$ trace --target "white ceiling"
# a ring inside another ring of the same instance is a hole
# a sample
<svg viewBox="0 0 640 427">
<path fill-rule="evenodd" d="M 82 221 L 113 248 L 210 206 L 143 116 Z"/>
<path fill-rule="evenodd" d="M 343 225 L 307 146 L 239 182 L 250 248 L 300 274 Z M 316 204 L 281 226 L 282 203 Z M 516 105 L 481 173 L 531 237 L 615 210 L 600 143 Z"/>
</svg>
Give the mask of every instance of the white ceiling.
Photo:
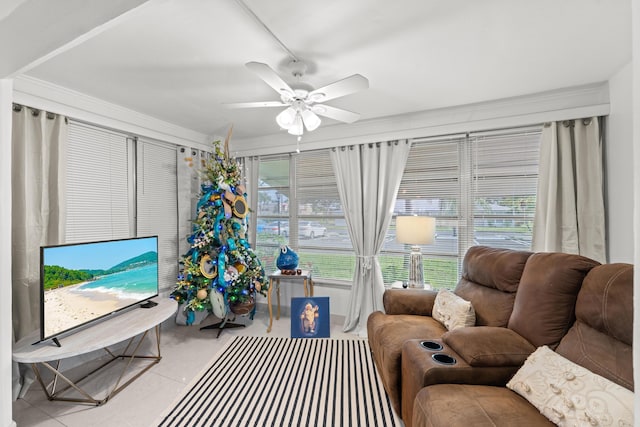
<svg viewBox="0 0 640 427">
<path fill-rule="evenodd" d="M 397 0 L 327 0 L 321 1 L 281 0 L 243 0 L 292 53 L 310 65 L 303 80 L 316 88 L 358 72 L 370 81 L 370 89 L 326 103 L 360 113 L 362 120 L 493 100 L 605 81 L 631 60 L 631 0 Z M 234 138 L 245 138 L 281 132 L 273 119 L 280 110 L 271 108 L 232 110 L 222 108 L 221 103 L 278 100 L 278 94 L 244 66 L 247 61 L 265 62 L 278 71 L 287 82 L 295 82 L 285 68 L 291 57 L 235 0 L 150 0 L 92 37 L 26 71 L 27 75 L 69 88 L 207 135 L 224 135 L 230 124 L 234 124 Z M 0 15 L 8 14 L 21 0 L 11 0 Z M 321 126 L 347 126 L 325 118 Z"/>
</svg>

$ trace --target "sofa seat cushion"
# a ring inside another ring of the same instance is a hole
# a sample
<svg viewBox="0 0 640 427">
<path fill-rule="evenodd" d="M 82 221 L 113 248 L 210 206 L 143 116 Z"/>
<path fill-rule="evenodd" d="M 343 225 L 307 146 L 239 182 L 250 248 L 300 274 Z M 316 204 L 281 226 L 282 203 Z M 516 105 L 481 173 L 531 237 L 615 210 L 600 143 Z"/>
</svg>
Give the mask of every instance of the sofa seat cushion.
<svg viewBox="0 0 640 427">
<path fill-rule="evenodd" d="M 500 426 L 509 427 L 516 426 L 520 427 L 555 426 L 533 406 L 519 395 L 504 387 L 476 385 L 448 384 L 439 384 L 423 388 L 417 395 L 414 402 L 414 406 L 412 427 L 471 427 L 496 427 Z"/>
<path fill-rule="evenodd" d="M 440 338 L 447 329 L 440 323 L 429 316 L 399 315 L 388 315 L 381 312 L 374 312 L 369 316 L 367 324 L 368 330 L 368 338 L 376 366 L 388 395 L 397 414 L 401 414 L 401 358 L 403 343 L 411 339 L 425 339 Z"/>
<path fill-rule="evenodd" d="M 444 342 L 462 357 L 472 367 L 521 366 L 530 354 L 537 350 L 532 344 L 515 332 L 507 328 L 479 326 L 471 328 L 461 328 L 445 333 L 442 338 Z"/>
</svg>

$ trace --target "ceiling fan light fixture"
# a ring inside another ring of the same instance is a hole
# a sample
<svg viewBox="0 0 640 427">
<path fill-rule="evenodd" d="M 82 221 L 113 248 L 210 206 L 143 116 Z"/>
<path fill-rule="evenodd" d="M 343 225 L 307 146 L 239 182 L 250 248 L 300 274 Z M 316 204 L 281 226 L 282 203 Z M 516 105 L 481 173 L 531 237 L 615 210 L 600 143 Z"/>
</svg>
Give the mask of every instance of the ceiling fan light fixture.
<svg viewBox="0 0 640 427">
<path fill-rule="evenodd" d="M 293 126 L 296 121 L 297 113 L 292 107 L 288 107 L 276 116 L 276 121 L 279 126 L 283 129 L 288 129 Z"/>
<path fill-rule="evenodd" d="M 302 118 L 300 114 L 296 114 L 295 117 L 293 124 L 288 128 L 288 133 L 294 135 L 300 136 L 302 135 L 304 130 L 303 127 L 303 122 Z"/>
<path fill-rule="evenodd" d="M 321 123 L 321 119 L 314 113 L 307 109 L 301 112 L 301 117 L 305 127 L 306 127 L 307 131 L 313 131 L 319 127 Z"/>
<path fill-rule="evenodd" d="M 319 116 L 325 117 L 345 123 L 352 123 L 359 119 L 360 115 L 347 110 L 320 104 L 330 100 L 363 90 L 369 87 L 369 81 L 361 75 L 355 74 L 316 89 L 300 80 L 306 70 L 306 64 L 301 61 L 294 59 L 289 65 L 293 75 L 298 80 L 293 86 L 285 82 L 268 64 L 251 61 L 244 64 L 280 95 L 281 102 L 264 102 L 240 103 L 238 108 L 259 107 L 273 107 L 288 106 L 276 116 L 276 121 L 280 128 L 300 139 L 305 129 L 309 132 L 318 128 L 322 121 Z"/>
</svg>

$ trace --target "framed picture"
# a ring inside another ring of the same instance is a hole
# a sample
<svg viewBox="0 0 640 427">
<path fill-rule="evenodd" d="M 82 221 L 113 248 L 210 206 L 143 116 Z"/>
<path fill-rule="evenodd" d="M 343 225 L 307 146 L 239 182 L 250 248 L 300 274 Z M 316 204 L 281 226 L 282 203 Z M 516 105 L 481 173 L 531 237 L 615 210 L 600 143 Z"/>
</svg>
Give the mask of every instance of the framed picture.
<svg viewBox="0 0 640 427">
<path fill-rule="evenodd" d="M 291 338 L 326 338 L 330 337 L 330 320 L 329 297 L 296 297 L 291 299 Z"/>
</svg>

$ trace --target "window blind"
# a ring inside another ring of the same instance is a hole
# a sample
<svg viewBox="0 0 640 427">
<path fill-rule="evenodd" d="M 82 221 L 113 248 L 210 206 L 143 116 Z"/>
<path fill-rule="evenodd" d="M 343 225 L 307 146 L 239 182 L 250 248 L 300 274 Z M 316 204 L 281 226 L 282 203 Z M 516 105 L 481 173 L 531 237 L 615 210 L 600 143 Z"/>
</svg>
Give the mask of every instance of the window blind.
<svg viewBox="0 0 640 427">
<path fill-rule="evenodd" d="M 129 195 L 133 188 L 128 178 L 129 159 L 128 155 L 130 142 L 125 134 L 99 128 L 70 120 L 68 136 L 68 164 L 66 188 L 67 198 L 66 242 L 71 243 L 86 241 L 115 239 L 131 237 Z"/>
<path fill-rule="evenodd" d="M 436 217 L 436 237 L 433 244 L 422 246 L 425 281 L 435 288 L 453 287 L 458 281 L 464 255 L 470 246 L 477 245 L 526 250 L 530 249 L 537 184 L 540 126 L 530 128 L 514 129 L 414 140 L 403 176 L 394 210 L 395 215 L 422 215 Z M 385 283 L 408 279 L 408 255 L 410 248 L 395 242 L 395 217 L 390 226 L 380 259 Z"/>
<path fill-rule="evenodd" d="M 258 168 L 257 214 L 256 229 L 250 232 L 255 232 L 256 238 L 256 245 L 254 249 L 268 274 L 276 269 L 275 261 L 280 245 L 289 245 L 290 223 L 289 213 L 290 197 L 290 155 L 278 155 L 276 156 L 268 156 L 260 158 Z"/>
<path fill-rule="evenodd" d="M 459 272 L 457 263 L 459 250 L 457 235 L 457 228 L 461 213 L 461 152 L 466 140 L 466 135 L 453 135 L 441 138 L 434 138 L 412 141 L 412 145 L 402 178 L 394 208 L 394 217 L 389 227 L 379 258 L 385 284 L 389 284 L 397 280 L 408 280 L 410 245 L 405 245 L 396 241 L 395 218 L 399 215 L 415 215 L 436 217 L 437 238 L 432 245 L 422 245 L 424 276 L 426 281 L 434 287 L 450 287 Z"/>
<path fill-rule="evenodd" d="M 292 235 L 299 252 L 302 268 L 313 269 L 314 277 L 330 280 L 352 281 L 355 265 L 355 254 L 350 238 L 337 186 L 336 178 L 328 149 L 304 152 L 295 156 L 295 202 L 297 206 L 296 231 Z"/>
<path fill-rule="evenodd" d="M 514 130 L 510 132 L 470 134 L 469 142 L 471 149 L 471 186 L 469 198 L 471 200 L 473 225 L 468 231 L 472 233 L 473 243 L 496 247 L 526 250 L 530 250 L 537 186 L 540 134 L 540 128 L 526 130 Z"/>
<path fill-rule="evenodd" d="M 178 210 L 177 201 L 177 159 L 175 146 L 142 139 L 137 141 L 137 168 L 136 172 L 137 218 L 136 224 L 138 236 L 145 236 L 158 235 L 159 277 L 161 290 L 168 290 L 174 286 L 178 271 L 178 221 L 177 214 Z"/>
</svg>

